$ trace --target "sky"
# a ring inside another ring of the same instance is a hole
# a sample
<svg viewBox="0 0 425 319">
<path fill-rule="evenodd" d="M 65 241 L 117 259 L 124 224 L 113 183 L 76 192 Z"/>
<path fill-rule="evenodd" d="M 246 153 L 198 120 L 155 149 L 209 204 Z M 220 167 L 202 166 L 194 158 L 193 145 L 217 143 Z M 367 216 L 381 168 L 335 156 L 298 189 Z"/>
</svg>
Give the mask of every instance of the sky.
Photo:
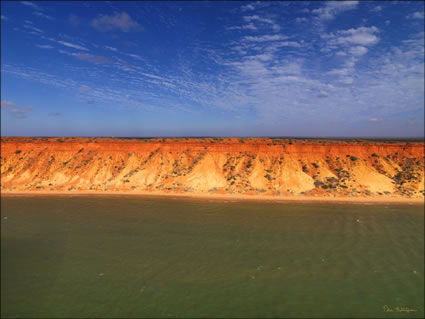
<svg viewBox="0 0 425 319">
<path fill-rule="evenodd" d="M 224 1 L 133 1 L 129 2 L 119 1 L 1 1 L 1 136 L 266 136 L 335 137 L 424 137 L 424 2 L 391 1 L 293 1 L 272 2 Z"/>
</svg>

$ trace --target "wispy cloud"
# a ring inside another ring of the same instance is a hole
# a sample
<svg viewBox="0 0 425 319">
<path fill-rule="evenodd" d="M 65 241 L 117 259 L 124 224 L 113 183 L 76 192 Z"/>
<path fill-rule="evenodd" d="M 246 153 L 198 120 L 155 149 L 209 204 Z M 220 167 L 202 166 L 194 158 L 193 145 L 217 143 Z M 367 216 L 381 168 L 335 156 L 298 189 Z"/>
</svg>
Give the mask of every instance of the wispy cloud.
<svg viewBox="0 0 425 319">
<path fill-rule="evenodd" d="M 262 35 L 260 36 L 246 36 L 241 39 L 244 41 L 259 42 L 272 41 L 276 41 L 288 39 L 288 37 L 287 36 L 279 35 Z"/>
<path fill-rule="evenodd" d="M 76 49 L 78 50 L 89 51 L 88 49 L 80 45 L 79 45 L 65 41 L 59 40 L 57 41 L 56 42 L 63 45 L 64 46 Z"/>
<path fill-rule="evenodd" d="M 113 15 L 104 15 L 98 18 L 92 20 L 91 24 L 96 30 L 104 32 L 118 30 L 123 32 L 136 31 L 141 31 L 142 29 L 141 25 L 135 21 L 125 12 L 117 13 Z"/>
<path fill-rule="evenodd" d="M 27 107 L 21 107 L 8 109 L 8 113 L 18 119 L 23 119 L 27 117 L 28 112 L 33 110 L 33 107 L 29 106 L 25 106 Z"/>
<path fill-rule="evenodd" d="M 1 103 L 1 107 L 12 107 L 16 106 L 16 104 L 12 102 L 4 100 L 2 100 Z"/>
<path fill-rule="evenodd" d="M 8 20 L 8 18 L 6 16 L 2 15 L 1 16 L 1 20 L 5 20 L 4 21 Z"/>
<path fill-rule="evenodd" d="M 73 54 L 77 59 L 89 62 L 96 64 L 109 64 L 113 62 L 108 58 L 104 56 L 95 56 L 87 54 Z"/>
<path fill-rule="evenodd" d="M 3 100 L 1 102 L 1 108 L 7 109 L 7 112 L 14 117 L 18 119 L 21 119 L 26 118 L 28 112 L 33 110 L 33 107 L 29 106 L 19 107 L 14 103 L 9 101 Z"/>
<path fill-rule="evenodd" d="M 249 4 L 241 6 L 241 10 L 244 12 L 245 11 L 255 10 L 255 5 L 253 4 Z"/>
<path fill-rule="evenodd" d="M 42 49 L 53 49 L 54 47 L 50 45 L 35 45 L 38 47 Z"/>
<path fill-rule="evenodd" d="M 63 115 L 59 112 L 49 112 L 48 115 L 49 116 L 55 117 Z"/>
<path fill-rule="evenodd" d="M 369 11 L 371 12 L 378 12 L 382 11 L 382 6 L 378 6 L 380 5 L 376 6 Z"/>
<path fill-rule="evenodd" d="M 80 92 L 85 92 L 83 93 L 91 92 L 92 90 L 92 88 L 85 86 L 81 86 L 79 89 Z"/>
<path fill-rule="evenodd" d="M 269 18 L 261 17 L 257 15 L 254 15 L 250 16 L 244 16 L 243 19 L 244 21 L 249 22 L 258 22 L 267 24 L 271 26 L 274 31 L 278 31 L 280 30 L 280 26 L 271 19 Z"/>
<path fill-rule="evenodd" d="M 319 98 L 327 98 L 328 96 L 328 95 L 325 91 L 321 91 L 317 96 Z"/>
<path fill-rule="evenodd" d="M 105 48 L 111 51 L 116 52 L 118 51 L 118 49 L 110 46 L 105 46 Z"/>
<path fill-rule="evenodd" d="M 34 11 L 36 12 L 33 12 L 33 16 L 34 15 L 38 17 L 46 19 L 52 21 L 56 19 L 53 17 L 38 11 Z"/>
<path fill-rule="evenodd" d="M 137 60 L 144 61 L 144 60 L 140 55 L 134 54 L 126 54 L 127 56 L 132 57 L 132 58 Z"/>
<path fill-rule="evenodd" d="M 308 22 L 308 19 L 304 17 L 298 17 L 294 20 L 298 23 Z"/>
<path fill-rule="evenodd" d="M 323 3 L 325 4 L 320 8 L 312 10 L 312 13 L 316 15 L 318 19 L 323 21 L 326 20 L 331 20 L 335 18 L 335 16 L 345 11 L 356 9 L 358 4 L 358 1 L 328 1 Z"/>
<path fill-rule="evenodd" d="M 249 23 L 241 26 L 235 26 L 227 27 L 226 30 L 249 30 L 256 31 L 257 29 L 257 28 L 253 23 Z"/>
<path fill-rule="evenodd" d="M 26 6 L 28 6 L 36 10 L 43 10 L 39 5 L 29 1 L 21 1 L 20 3 Z"/>
<path fill-rule="evenodd" d="M 32 24 L 31 23 L 30 21 L 26 21 L 26 23 L 22 26 L 26 29 L 31 30 L 29 33 L 35 34 L 39 35 L 44 33 L 44 31 L 36 27 Z"/>
<path fill-rule="evenodd" d="M 372 117 L 373 118 L 369 118 L 367 121 L 370 123 L 376 123 L 383 122 L 383 119 Z"/>
<path fill-rule="evenodd" d="M 255 112 L 255 123 L 279 127 L 285 123 L 297 121 L 309 126 L 324 126 L 331 121 L 338 123 L 338 118 L 346 118 L 348 123 L 358 120 L 367 125 L 367 119 L 384 119 L 399 112 L 401 108 L 407 112 L 421 108 L 417 101 L 423 101 L 423 36 L 410 37 L 406 34 L 402 43 L 391 48 L 379 37 L 387 35 L 382 22 L 377 24 L 382 30 L 364 23 L 355 24 L 351 29 L 344 23 L 344 29 L 339 30 L 333 25 L 326 29 L 315 32 L 299 32 L 311 26 L 291 24 L 281 34 L 270 29 L 271 23 L 259 20 L 270 17 L 247 9 L 249 20 L 240 16 L 230 21 L 239 21 L 241 25 L 223 29 L 240 30 L 244 32 L 232 32 L 224 49 L 215 47 L 207 51 L 203 43 L 197 61 L 201 61 L 208 72 L 199 72 L 184 55 L 173 66 L 160 69 L 159 65 L 149 66 L 149 55 L 133 47 L 124 50 L 140 54 L 122 52 L 118 40 L 111 38 L 109 42 L 86 45 L 78 38 L 60 38 L 92 50 L 91 54 L 62 51 L 72 57 L 103 66 L 80 63 L 74 67 L 84 74 L 93 74 L 93 82 L 81 82 L 67 78 L 63 73 L 47 74 L 46 70 L 14 67 L 7 67 L 2 71 L 15 76 L 79 93 L 78 97 L 83 104 L 94 102 L 100 107 L 108 103 L 146 109 L 155 112 L 164 112 L 177 107 L 194 111 L 221 109 L 232 112 L 229 117 L 249 111 Z M 328 14 L 334 16 L 340 12 L 356 8 L 357 4 L 350 8 L 329 10 Z M 124 31 L 115 25 L 111 30 Z M 320 3 L 316 6 L 326 7 L 328 3 Z M 96 55 L 110 53 L 111 57 Z M 95 81 L 107 77 L 109 81 Z M 324 50 L 318 54 L 316 47 Z M 104 22 L 99 22 L 97 27 L 101 27 Z M 320 17 L 320 13 L 316 11 L 315 16 Z M 91 89 L 81 84 L 91 85 Z M 311 120 L 308 124 L 306 118 Z"/>
</svg>

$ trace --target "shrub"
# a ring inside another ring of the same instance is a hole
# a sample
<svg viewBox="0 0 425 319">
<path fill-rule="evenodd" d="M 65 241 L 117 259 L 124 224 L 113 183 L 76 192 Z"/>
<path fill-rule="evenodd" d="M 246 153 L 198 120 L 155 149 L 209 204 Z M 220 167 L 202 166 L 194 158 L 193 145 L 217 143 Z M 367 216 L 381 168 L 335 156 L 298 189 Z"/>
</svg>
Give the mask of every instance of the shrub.
<svg viewBox="0 0 425 319">
<path fill-rule="evenodd" d="M 378 157 L 380 156 L 375 153 L 374 153 L 370 156 L 374 157 Z"/>
<path fill-rule="evenodd" d="M 337 183 L 338 181 L 338 179 L 334 177 L 329 177 L 331 178 L 327 178 L 327 181 L 331 183 Z"/>
<path fill-rule="evenodd" d="M 358 159 L 358 158 L 354 156 L 350 156 L 351 161 L 357 161 Z"/>
<path fill-rule="evenodd" d="M 320 167 L 318 164 L 314 163 L 311 164 L 316 168 L 316 169 Z"/>
<path fill-rule="evenodd" d="M 15 154 L 19 154 L 23 151 L 20 150 L 17 150 L 16 149 Z"/>
</svg>

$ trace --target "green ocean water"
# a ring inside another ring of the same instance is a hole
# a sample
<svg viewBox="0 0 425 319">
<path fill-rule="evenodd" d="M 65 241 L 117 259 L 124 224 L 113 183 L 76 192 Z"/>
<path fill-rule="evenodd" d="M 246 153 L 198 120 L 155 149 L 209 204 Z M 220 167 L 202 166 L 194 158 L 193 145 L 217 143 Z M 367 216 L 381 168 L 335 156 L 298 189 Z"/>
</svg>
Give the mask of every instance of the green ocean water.
<svg viewBox="0 0 425 319">
<path fill-rule="evenodd" d="M 116 317 L 161 317 L 208 317 L 353 318 L 408 318 L 424 316 L 424 206 L 410 205 L 390 205 L 239 202 L 115 196 L 39 196 L 33 197 L 1 197 L 1 316 L 5 318 L 38 317 Z"/>
</svg>

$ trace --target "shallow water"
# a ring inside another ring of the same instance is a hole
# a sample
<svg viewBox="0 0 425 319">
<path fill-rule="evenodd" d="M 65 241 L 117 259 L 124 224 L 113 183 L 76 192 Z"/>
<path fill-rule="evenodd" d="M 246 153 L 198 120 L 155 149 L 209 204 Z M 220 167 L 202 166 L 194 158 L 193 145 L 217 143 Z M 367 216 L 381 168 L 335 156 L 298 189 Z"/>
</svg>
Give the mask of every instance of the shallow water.
<svg viewBox="0 0 425 319">
<path fill-rule="evenodd" d="M 424 316 L 424 206 L 295 203 L 233 202 L 113 196 L 40 197 L 1 197 L 1 317 L 284 317 L 333 317 L 406 318 Z"/>
</svg>

